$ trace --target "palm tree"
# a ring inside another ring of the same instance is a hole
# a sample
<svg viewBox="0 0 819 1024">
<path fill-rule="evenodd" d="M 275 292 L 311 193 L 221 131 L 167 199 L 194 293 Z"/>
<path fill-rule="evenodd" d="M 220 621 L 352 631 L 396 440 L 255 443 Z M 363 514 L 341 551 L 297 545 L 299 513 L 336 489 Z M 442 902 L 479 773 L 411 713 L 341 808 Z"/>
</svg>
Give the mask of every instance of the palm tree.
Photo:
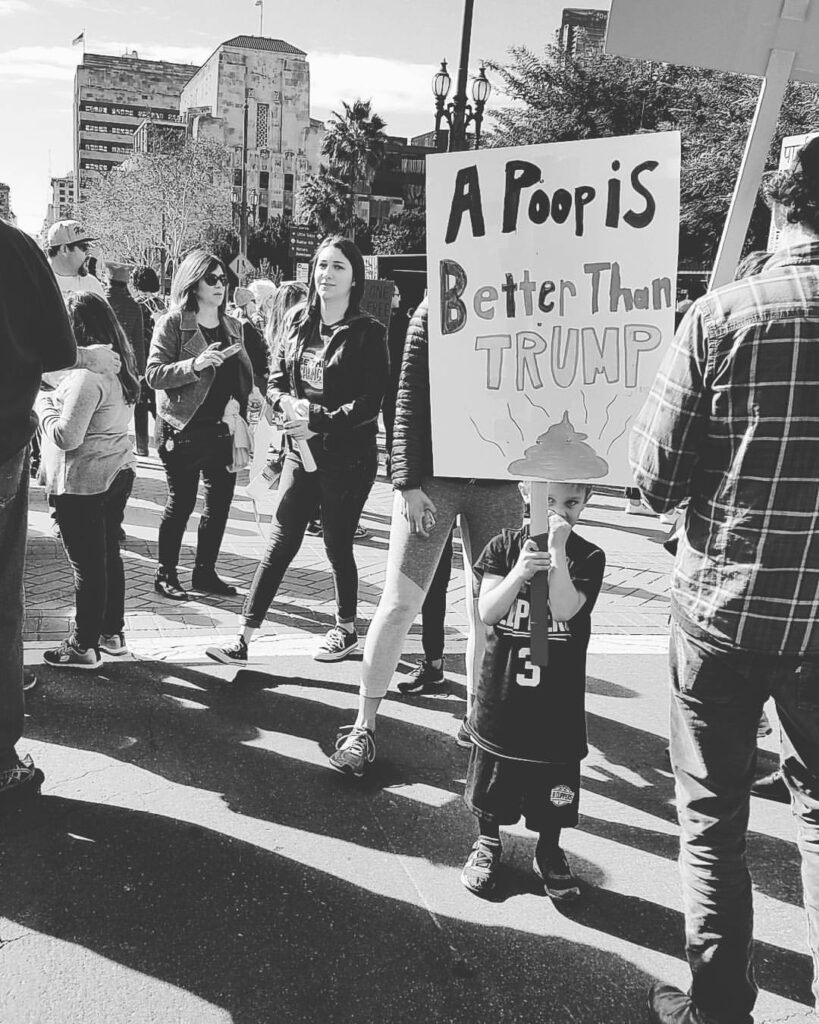
<svg viewBox="0 0 819 1024">
<path fill-rule="evenodd" d="M 370 183 L 384 157 L 386 140 L 385 132 L 386 122 L 372 111 L 372 102 L 358 99 L 351 104 L 343 101 L 344 114 L 333 112 L 322 146 L 322 153 L 329 158 L 331 169 L 346 181 L 349 192 L 348 226 L 352 232 L 354 221 L 355 196 L 358 183 Z"/>
<path fill-rule="evenodd" d="M 344 221 L 348 198 L 348 190 L 344 182 L 322 166 L 317 174 L 307 178 L 299 190 L 297 201 L 298 222 L 306 224 L 324 235 L 338 233 Z"/>
</svg>

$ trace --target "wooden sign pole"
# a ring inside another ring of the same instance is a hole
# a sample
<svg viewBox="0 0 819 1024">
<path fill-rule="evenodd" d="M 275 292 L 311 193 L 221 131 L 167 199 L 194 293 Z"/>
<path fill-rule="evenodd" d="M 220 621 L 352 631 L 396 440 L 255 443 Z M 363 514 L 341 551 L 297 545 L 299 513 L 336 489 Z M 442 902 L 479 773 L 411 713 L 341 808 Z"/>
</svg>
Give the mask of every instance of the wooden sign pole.
<svg viewBox="0 0 819 1024">
<path fill-rule="evenodd" d="M 531 633 L 530 654 L 531 665 L 548 666 L 548 624 L 549 620 L 548 573 L 539 571 L 533 578 L 530 585 L 530 629 Z M 540 550 L 547 550 L 549 533 L 548 516 L 548 505 L 549 485 L 548 481 L 533 481 L 531 485 L 530 502 L 530 537 L 538 543 Z"/>
<path fill-rule="evenodd" d="M 708 287 L 713 289 L 729 282 L 733 279 L 739 260 L 770 147 L 795 58 L 794 51 L 772 49 L 737 181 Z"/>
</svg>

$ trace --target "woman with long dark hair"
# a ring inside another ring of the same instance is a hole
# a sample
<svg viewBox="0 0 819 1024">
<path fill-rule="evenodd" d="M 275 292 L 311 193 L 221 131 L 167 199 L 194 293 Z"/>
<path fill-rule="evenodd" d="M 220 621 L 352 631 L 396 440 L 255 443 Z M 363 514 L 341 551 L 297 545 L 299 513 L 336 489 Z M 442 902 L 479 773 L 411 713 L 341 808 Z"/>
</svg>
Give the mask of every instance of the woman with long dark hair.
<svg viewBox="0 0 819 1024">
<path fill-rule="evenodd" d="M 133 350 L 108 303 L 93 292 L 71 293 L 67 305 L 74 335 L 80 349 L 95 344 L 110 345 L 121 361 L 118 374 L 96 374 L 84 369 L 70 369 L 53 391 L 40 393 L 37 409 L 43 436 L 42 457 L 47 497 L 54 509 L 60 535 L 74 575 L 76 609 L 73 633 L 58 647 L 44 652 L 43 659 L 53 666 L 95 670 L 102 664 L 100 651 L 115 656 L 127 653 L 124 635 L 124 570 L 119 547 L 119 534 L 135 476 L 135 461 L 128 431 L 133 406 L 140 392 Z"/>
<path fill-rule="evenodd" d="M 236 595 L 236 589 L 218 577 L 215 567 L 227 522 L 236 476 L 229 468 L 233 460 L 233 445 L 229 426 L 223 419 L 230 398 L 238 400 L 241 414 L 245 415 L 253 383 L 252 365 L 244 347 L 240 325 L 225 314 L 227 274 L 219 258 L 203 250 L 194 250 L 180 263 L 172 282 L 169 312 L 157 321 L 146 367 L 146 381 L 157 393 L 157 418 L 160 422 L 158 453 L 167 474 L 168 497 L 159 530 L 158 555 L 155 590 L 167 598 L 180 601 L 188 598 L 178 579 L 178 562 L 186 525 L 195 505 L 200 477 L 204 480 L 205 509 L 199 524 L 195 564 L 192 580 L 193 589 L 221 595 Z"/>
<path fill-rule="evenodd" d="M 207 648 L 207 656 L 223 663 L 246 663 L 250 639 L 262 623 L 286 571 L 301 546 L 309 519 L 320 506 L 325 547 L 334 577 L 337 605 L 336 623 L 318 645 L 314 658 L 331 662 L 348 656 L 359 645 L 355 627 L 358 590 L 357 569 L 353 552 L 354 532 L 377 472 L 377 420 L 390 371 L 384 327 L 360 308 L 365 276 L 363 257 L 353 241 L 336 235 L 323 241 L 316 255 L 306 303 L 293 311 L 278 339 L 272 361 L 267 397 L 274 409 L 282 414 L 289 445 L 279 487 L 280 495 L 266 552 L 257 570 L 242 612 L 242 629 L 234 645 Z M 317 467 L 311 472 L 300 451 L 305 443 Z"/>
</svg>

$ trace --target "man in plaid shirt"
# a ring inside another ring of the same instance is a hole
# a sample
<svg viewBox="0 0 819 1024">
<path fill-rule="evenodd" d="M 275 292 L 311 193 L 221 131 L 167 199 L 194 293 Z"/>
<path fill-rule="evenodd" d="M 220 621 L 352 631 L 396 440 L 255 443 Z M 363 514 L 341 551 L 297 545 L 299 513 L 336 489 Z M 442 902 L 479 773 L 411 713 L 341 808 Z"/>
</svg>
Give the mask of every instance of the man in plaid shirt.
<svg viewBox="0 0 819 1024">
<path fill-rule="evenodd" d="M 782 228 L 779 247 L 760 274 L 716 290 L 696 301 L 684 318 L 632 432 L 630 450 L 635 482 L 654 511 L 663 512 L 689 501 L 673 574 L 670 673 L 672 689 L 670 744 L 680 823 L 687 954 L 693 978 L 689 995 L 667 985 L 654 985 L 649 996 L 651 1019 L 662 1024 L 749 1024 L 757 992 L 751 961 L 753 935 L 751 881 L 744 854 L 759 717 L 766 698 L 775 697 L 782 727 L 782 765 L 797 817 L 814 973 L 813 995 L 819 998 L 819 137 L 803 147 L 791 169 L 777 173 L 766 185 L 766 195 Z"/>
</svg>

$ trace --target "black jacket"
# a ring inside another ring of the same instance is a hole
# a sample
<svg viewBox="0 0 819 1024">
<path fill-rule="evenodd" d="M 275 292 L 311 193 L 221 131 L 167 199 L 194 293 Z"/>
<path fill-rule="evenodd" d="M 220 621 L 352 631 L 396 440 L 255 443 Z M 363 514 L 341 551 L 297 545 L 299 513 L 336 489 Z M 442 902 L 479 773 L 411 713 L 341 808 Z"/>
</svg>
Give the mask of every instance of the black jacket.
<svg viewBox="0 0 819 1024">
<path fill-rule="evenodd" d="M 433 475 L 430 400 L 428 330 L 428 304 L 425 298 L 411 318 L 407 332 L 396 400 L 391 459 L 391 473 L 393 486 L 400 490 L 420 488 L 423 477 Z"/>
<path fill-rule="evenodd" d="M 362 449 L 373 443 L 377 433 L 377 420 L 389 378 L 389 361 L 384 326 L 366 313 L 354 313 L 339 322 L 326 347 L 323 383 L 323 403 L 310 403 L 308 426 L 320 436 L 320 445 L 325 451 L 336 452 Z M 267 394 L 270 404 L 277 410 L 280 397 L 288 394 L 300 399 L 305 397 L 299 372 L 300 355 L 316 324 L 303 305 L 297 308 L 287 326 L 282 332 L 272 359 Z"/>
<path fill-rule="evenodd" d="M 0 220 L 0 357 L 3 369 L 0 375 L 0 465 L 27 445 L 36 429 L 37 418 L 32 409 L 40 384 L 42 372 L 59 370 L 74 365 L 77 357 L 77 350 L 63 299 L 53 273 L 43 253 L 28 235 Z M 2 602 L 10 598 L 3 594 Z"/>
</svg>

